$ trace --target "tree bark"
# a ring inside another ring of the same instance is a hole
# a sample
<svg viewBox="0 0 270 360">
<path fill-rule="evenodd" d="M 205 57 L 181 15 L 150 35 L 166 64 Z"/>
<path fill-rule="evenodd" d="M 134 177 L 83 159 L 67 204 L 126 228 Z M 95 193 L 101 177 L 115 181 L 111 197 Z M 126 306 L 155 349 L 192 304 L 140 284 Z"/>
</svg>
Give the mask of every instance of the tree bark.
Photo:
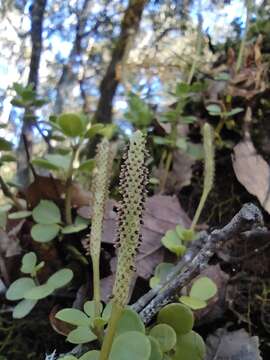
<svg viewBox="0 0 270 360">
<path fill-rule="evenodd" d="M 70 90 L 67 85 L 78 79 L 72 70 L 72 66 L 76 57 L 81 54 L 82 48 L 82 40 L 84 37 L 85 28 L 87 23 L 87 18 L 90 1 L 88 0 L 84 0 L 84 2 L 81 11 L 77 15 L 76 33 L 73 45 L 67 63 L 63 65 L 62 73 L 57 85 L 57 92 L 55 104 L 54 109 L 55 114 L 59 114 L 63 111 L 63 107 L 64 103 L 63 101 Z"/>
<path fill-rule="evenodd" d="M 30 67 L 28 79 L 28 85 L 32 84 L 34 90 L 36 91 L 38 87 L 38 77 L 42 47 L 43 20 L 46 6 L 47 0 L 36 0 L 32 5 L 30 10 L 31 16 L 31 30 L 30 34 L 31 36 L 32 50 L 31 54 Z M 19 145 L 17 151 L 17 174 L 19 182 L 24 186 L 28 185 L 30 181 L 30 170 L 28 165 L 27 156 L 24 146 L 23 134 L 26 139 L 29 152 L 31 155 L 32 145 L 32 135 L 33 122 L 25 119 L 24 116 L 23 121 L 22 130 Z"/>
<path fill-rule="evenodd" d="M 130 0 L 123 19 L 121 25 L 121 31 L 116 45 L 112 53 L 111 61 L 108 66 L 105 74 L 101 82 L 100 87 L 100 96 L 95 116 L 95 121 L 103 123 L 110 123 L 112 120 L 112 104 L 113 100 L 119 81 L 116 73 L 118 64 L 120 64 L 125 54 L 126 49 L 128 44 L 129 37 L 136 34 L 138 30 L 144 7 L 145 7 L 147 0 Z"/>
</svg>

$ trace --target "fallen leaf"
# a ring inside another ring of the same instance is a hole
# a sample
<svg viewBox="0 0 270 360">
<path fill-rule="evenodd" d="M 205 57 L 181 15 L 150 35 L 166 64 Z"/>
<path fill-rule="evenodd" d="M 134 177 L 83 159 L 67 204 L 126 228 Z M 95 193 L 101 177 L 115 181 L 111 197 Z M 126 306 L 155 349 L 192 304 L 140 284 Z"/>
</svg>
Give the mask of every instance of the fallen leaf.
<svg viewBox="0 0 270 360">
<path fill-rule="evenodd" d="M 38 175 L 30 185 L 25 189 L 21 191 L 30 207 L 35 207 L 40 201 L 45 199 L 53 201 L 57 203 L 65 198 L 65 183 L 58 179 L 52 177 L 42 176 Z M 73 206 L 81 207 L 87 205 L 92 201 L 92 197 L 90 192 L 86 191 L 77 183 L 73 183 L 71 190 L 71 202 Z"/>
<path fill-rule="evenodd" d="M 191 223 L 190 219 L 180 205 L 176 196 L 154 195 L 153 197 L 149 197 L 146 202 L 143 218 L 142 235 L 142 241 L 137 258 L 137 274 L 144 279 L 148 279 L 157 265 L 163 261 L 163 250 L 161 242 L 161 239 L 167 230 L 174 228 L 179 224 L 184 227 L 189 227 Z M 108 200 L 105 211 L 104 217 L 103 234 L 102 241 L 105 243 L 114 244 L 116 235 L 117 223 L 117 214 L 115 210 L 117 203 L 113 200 Z M 91 211 L 90 207 L 85 207 L 78 209 L 78 214 L 83 217 L 88 219 L 91 215 Z"/>
<path fill-rule="evenodd" d="M 268 213 L 270 213 L 270 200 L 269 183 L 270 169 L 268 163 L 257 152 L 252 142 L 250 141 L 241 142 L 234 147 L 234 155 L 232 159 L 234 171 L 239 182 L 245 187 L 248 192 L 257 197 L 261 204 Z"/>
<path fill-rule="evenodd" d="M 205 360 L 262 360 L 262 357 L 260 355 L 259 344 L 259 340 L 257 336 L 252 337 L 243 329 L 231 332 L 227 332 L 227 330 L 221 328 L 207 338 L 206 343 L 207 351 Z"/>
</svg>

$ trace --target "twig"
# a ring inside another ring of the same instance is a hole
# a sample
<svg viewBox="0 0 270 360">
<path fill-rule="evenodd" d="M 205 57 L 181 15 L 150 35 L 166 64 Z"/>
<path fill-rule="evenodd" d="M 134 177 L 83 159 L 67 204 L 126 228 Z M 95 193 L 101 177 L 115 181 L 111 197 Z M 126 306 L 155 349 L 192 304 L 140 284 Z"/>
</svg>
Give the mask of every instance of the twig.
<svg viewBox="0 0 270 360">
<path fill-rule="evenodd" d="M 141 297 L 137 301 L 137 302 L 132 305 L 132 309 L 137 312 L 140 312 L 155 296 L 165 288 L 174 277 L 178 275 L 187 264 L 196 256 L 198 252 L 202 247 L 209 235 L 203 230 L 199 235 L 198 239 L 192 242 L 186 253 L 184 255 L 168 275 L 164 282 L 156 286 Z"/>
<path fill-rule="evenodd" d="M 194 277 L 198 275 L 203 268 L 207 265 L 210 259 L 218 248 L 227 240 L 230 239 L 240 233 L 251 229 L 255 225 L 262 225 L 263 219 L 261 212 L 255 205 L 250 203 L 244 205 L 241 209 L 226 226 L 219 230 L 215 230 L 208 235 L 207 242 L 179 276 L 174 277 L 164 289 L 149 303 L 146 306 L 140 313 L 142 320 L 147 324 L 150 322 L 159 310 L 173 300 L 180 289 L 187 285 Z"/>
<path fill-rule="evenodd" d="M 8 186 L 5 182 L 3 178 L 0 175 L 0 187 L 2 188 L 3 194 L 7 197 L 11 199 L 15 206 L 18 210 L 24 210 L 23 206 L 21 204 L 14 194 L 11 191 Z"/>
<path fill-rule="evenodd" d="M 26 154 L 27 161 L 28 165 L 32 172 L 34 178 L 38 177 L 37 176 L 37 174 L 31 162 L 31 158 L 30 153 L 28 147 L 28 143 L 27 138 L 25 134 L 22 134 L 23 142 Z"/>
</svg>

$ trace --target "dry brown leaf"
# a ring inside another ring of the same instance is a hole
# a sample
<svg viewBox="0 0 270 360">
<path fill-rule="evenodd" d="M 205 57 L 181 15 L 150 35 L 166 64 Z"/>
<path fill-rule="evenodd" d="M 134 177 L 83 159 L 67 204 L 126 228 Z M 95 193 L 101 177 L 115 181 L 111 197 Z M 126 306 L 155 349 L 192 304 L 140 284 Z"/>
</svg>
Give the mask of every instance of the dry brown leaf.
<svg viewBox="0 0 270 360">
<path fill-rule="evenodd" d="M 250 141 L 245 141 L 238 144 L 234 147 L 233 165 L 234 171 L 239 182 L 246 188 L 248 192 L 257 197 L 261 204 L 268 213 L 270 213 L 270 181 L 269 183 L 270 175 L 270 169 L 268 163 L 257 152 L 252 142 Z"/>
<path fill-rule="evenodd" d="M 176 227 L 177 223 L 184 227 L 189 227 L 191 223 L 190 219 L 180 205 L 176 196 L 156 195 L 147 199 L 143 218 L 142 235 L 142 241 L 137 258 L 137 274 L 144 279 L 148 279 L 157 265 L 163 260 L 163 251 L 161 243 L 161 239 L 165 232 Z M 102 241 L 106 243 L 113 244 L 115 241 L 117 225 L 117 215 L 114 209 L 116 208 L 117 204 L 114 200 L 108 200 L 105 211 L 104 220 L 103 236 Z M 89 207 L 83 207 L 78 210 L 78 214 L 83 217 L 88 219 L 91 215 L 91 211 Z"/>
<path fill-rule="evenodd" d="M 54 179 L 53 177 L 42 176 L 38 175 L 32 183 L 25 189 L 22 192 L 27 202 L 31 207 L 35 207 L 41 200 L 45 199 L 54 201 L 57 203 L 64 199 L 65 190 L 65 186 L 64 182 L 58 179 Z M 73 206 L 81 207 L 87 205 L 91 202 L 92 198 L 91 193 L 85 190 L 77 183 L 73 183 L 71 190 L 71 202 Z"/>
<path fill-rule="evenodd" d="M 206 342 L 207 352 L 205 360 L 262 360 L 262 357 L 260 355 L 259 344 L 259 340 L 257 336 L 251 336 L 243 329 L 231 332 L 221 328 L 216 331 L 213 335 L 208 336 Z"/>
</svg>

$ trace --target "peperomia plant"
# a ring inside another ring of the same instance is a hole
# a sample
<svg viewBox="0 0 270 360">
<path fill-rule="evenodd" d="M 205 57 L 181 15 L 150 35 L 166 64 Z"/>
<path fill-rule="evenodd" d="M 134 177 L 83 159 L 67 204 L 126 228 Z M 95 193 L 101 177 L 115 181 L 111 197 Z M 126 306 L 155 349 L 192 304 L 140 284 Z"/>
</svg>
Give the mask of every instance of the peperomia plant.
<svg viewBox="0 0 270 360">
<path fill-rule="evenodd" d="M 54 239 L 60 234 L 64 235 L 79 232 L 85 229 L 89 225 L 85 222 L 82 222 L 80 217 L 76 217 L 74 224 L 66 225 L 62 222 L 60 210 L 54 202 L 47 200 L 41 200 L 39 204 L 31 211 L 27 211 L 27 210 L 15 212 L 8 215 L 8 219 L 20 219 L 32 216 L 33 220 L 37 223 L 32 226 L 31 231 L 31 235 L 34 240 L 41 243 L 46 243 Z"/>
<path fill-rule="evenodd" d="M 201 277 L 195 281 L 192 286 L 188 296 L 181 296 L 179 299 L 182 303 L 190 307 L 191 309 L 196 310 L 202 309 L 206 307 L 207 305 L 207 301 L 214 297 L 216 295 L 217 291 L 217 287 L 216 285 L 210 278 L 206 277 Z"/>
<path fill-rule="evenodd" d="M 214 152 L 213 131 L 210 125 L 207 122 L 203 127 L 203 137 L 204 159 L 204 177 L 203 190 L 198 207 L 197 208 L 190 227 L 189 229 L 185 229 L 178 224 L 174 230 L 168 230 L 164 236 L 161 240 L 162 244 L 169 250 L 174 253 L 179 257 L 185 253 L 187 246 L 189 242 L 196 239 L 195 227 L 196 227 L 198 221 L 208 196 L 213 186 L 215 169 Z"/>
<path fill-rule="evenodd" d="M 11 284 L 6 293 L 6 297 L 8 300 L 15 301 L 20 300 L 13 310 L 13 318 L 22 318 L 29 314 L 38 301 L 50 295 L 56 290 L 68 284 L 72 280 L 73 276 L 72 270 L 65 268 L 58 271 L 49 277 L 46 283 L 40 285 L 37 276 L 38 271 L 44 266 L 44 262 L 37 263 L 37 257 L 35 253 L 31 252 L 26 254 L 25 254 L 22 260 L 21 272 L 28 275 L 28 277 L 23 277 L 18 279 Z"/>
<path fill-rule="evenodd" d="M 102 360 L 160 360 L 167 359 L 176 360 L 187 359 L 202 360 L 205 353 L 204 342 L 198 334 L 192 331 L 194 320 L 192 311 L 185 305 L 178 303 L 168 305 L 159 312 L 156 324 L 147 329 L 137 313 L 127 306 L 129 296 L 130 286 L 135 269 L 135 258 L 137 249 L 140 243 L 140 227 L 145 196 L 145 187 L 147 180 L 147 170 L 144 164 L 146 155 L 145 144 L 145 139 L 141 132 L 137 131 L 132 137 L 121 169 L 120 180 L 120 193 L 122 197 L 118 210 L 118 237 L 116 245 L 118 252 L 118 257 L 115 281 L 112 294 L 112 299 L 104 309 L 94 291 L 94 300 L 86 302 L 83 307 L 83 311 L 71 308 L 60 310 L 55 317 L 76 327 L 67 334 L 67 341 L 77 344 L 86 343 L 98 340 L 101 346 L 100 350 L 90 350 L 78 359 L 83 360 L 91 360 L 95 359 Z M 92 222 L 90 251 L 93 260 L 95 254 L 99 260 L 101 237 L 101 228 L 109 178 L 109 167 L 108 144 L 104 141 L 99 147 L 96 159 L 97 164 L 102 158 L 98 173 L 94 176 L 95 184 L 94 218 Z M 73 360 L 77 358 L 72 354 L 62 357 L 63 360 Z M 99 286 L 94 274 L 94 282 Z M 162 275 L 162 268 L 157 277 Z M 94 272 L 96 271 L 93 261 Z"/>
</svg>

